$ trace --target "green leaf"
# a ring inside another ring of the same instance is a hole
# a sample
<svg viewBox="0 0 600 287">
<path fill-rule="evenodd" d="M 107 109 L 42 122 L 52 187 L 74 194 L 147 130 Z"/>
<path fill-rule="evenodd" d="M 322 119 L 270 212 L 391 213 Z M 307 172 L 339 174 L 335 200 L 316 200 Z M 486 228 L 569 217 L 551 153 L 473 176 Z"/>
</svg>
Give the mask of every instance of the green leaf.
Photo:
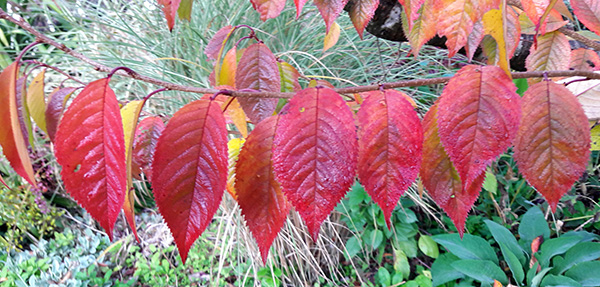
<svg viewBox="0 0 600 287">
<path fill-rule="evenodd" d="M 600 261 L 593 261 L 587 262 L 580 263 L 576 265 L 566 272 L 565 275 L 573 279 L 578 282 L 583 286 L 598 286 L 600 279 Z"/>
<path fill-rule="evenodd" d="M 408 279 L 410 275 L 410 267 L 407 256 L 406 255 L 402 250 L 394 250 L 395 257 L 394 266 L 394 270 L 395 270 L 397 274 L 398 272 L 402 273 L 403 277 L 403 278 Z"/>
<path fill-rule="evenodd" d="M 526 286 L 530 286 L 533 278 L 535 277 L 537 268 L 538 268 L 539 264 L 539 262 L 535 262 L 534 264 L 527 272 L 526 279 L 527 277 L 527 282 Z"/>
<path fill-rule="evenodd" d="M 493 284 L 495 279 L 500 282 L 504 285 L 508 284 L 508 280 L 505 274 L 499 266 L 495 263 L 491 261 L 487 260 L 482 260 L 462 259 L 464 260 L 459 260 L 453 263 L 452 266 L 454 268 L 458 271 L 480 282 L 484 283 Z"/>
<path fill-rule="evenodd" d="M 384 286 L 390 286 L 391 284 L 391 276 L 388 270 L 384 267 L 380 267 L 377 273 L 378 283 Z"/>
<path fill-rule="evenodd" d="M 525 276 L 522 264 L 521 263 L 517 257 L 511 250 L 510 248 L 506 247 L 506 245 L 500 242 L 499 241 L 500 248 L 501 246 L 501 251 L 505 260 L 507 263 L 516 282 L 520 284 L 522 283 Z"/>
<path fill-rule="evenodd" d="M 356 235 L 352 237 L 346 242 L 346 249 L 348 253 L 349 258 L 351 258 L 353 257 L 361 251 L 361 245 L 359 240 Z"/>
<path fill-rule="evenodd" d="M 501 225 L 492 221 L 488 220 L 483 220 L 492 234 L 495 240 L 499 243 L 501 248 L 503 246 L 511 252 L 518 260 L 522 264 L 526 264 L 526 259 L 524 255 L 524 251 L 519 245 L 516 239 L 510 231 Z"/>
<path fill-rule="evenodd" d="M 420 287 L 432 287 L 432 280 L 426 276 L 424 275 L 419 275 L 414 279 L 415 283 L 416 281 Z"/>
<path fill-rule="evenodd" d="M 489 192 L 495 194 L 497 193 L 498 183 L 495 175 L 489 171 L 486 171 L 485 176 L 484 182 L 482 187 Z"/>
<path fill-rule="evenodd" d="M 553 268 L 548 267 L 543 269 L 540 272 L 533 277 L 530 286 L 533 287 L 538 287 L 543 277 Z"/>
<path fill-rule="evenodd" d="M 543 266 L 548 266 L 552 257 L 556 255 L 562 254 L 581 241 L 582 238 L 578 236 L 563 236 L 558 238 L 554 238 L 546 241 L 541 245 L 539 253 L 536 257 L 537 257 L 542 267 Z"/>
<path fill-rule="evenodd" d="M 431 267 L 431 272 L 433 280 L 433 286 L 438 286 L 448 282 L 456 280 L 462 278 L 464 278 L 464 274 L 458 271 L 452 267 L 453 263 L 460 259 L 454 255 L 446 253 L 439 256 L 434 262 Z"/>
<path fill-rule="evenodd" d="M 576 245 L 567 251 L 564 257 L 560 264 L 555 264 L 555 269 L 557 271 L 552 273 L 556 274 L 561 274 L 576 264 L 597 259 L 600 258 L 600 243 L 596 242 L 585 242 Z"/>
<path fill-rule="evenodd" d="M 418 248 L 417 247 L 417 242 L 413 239 L 412 238 L 408 240 L 395 241 L 395 245 L 398 249 L 403 250 L 407 257 L 412 258 L 416 257 L 417 255 Z"/>
<path fill-rule="evenodd" d="M 569 277 L 552 275 L 548 275 L 543 279 L 540 286 L 543 287 L 581 287 L 582 285 L 577 282 Z"/>
<path fill-rule="evenodd" d="M 426 255 L 433 258 L 437 258 L 439 255 L 439 249 L 437 243 L 429 236 L 425 235 L 421 235 L 421 236 L 418 241 L 418 245 L 420 250 Z"/>
<path fill-rule="evenodd" d="M 544 239 L 548 239 L 550 235 L 550 230 L 544 216 L 542 212 L 539 208 L 534 206 L 527 211 L 523 216 L 521 220 L 521 224 L 519 225 L 518 232 L 521 238 L 525 240 L 529 244 L 535 238 L 538 236 L 543 235 Z"/>
<path fill-rule="evenodd" d="M 450 252 L 462 259 L 470 259 L 489 260 L 497 264 L 498 264 L 498 258 L 489 243 L 482 238 L 468 234 L 465 234 L 461 240 L 458 234 L 454 233 L 455 234 L 444 234 L 433 236 L 433 239 L 438 243 L 445 247 Z"/>
<path fill-rule="evenodd" d="M 513 81 L 518 89 L 517 90 L 516 92 L 521 96 L 523 96 L 523 95 L 528 88 L 528 84 L 527 79 L 513 79 Z"/>
</svg>

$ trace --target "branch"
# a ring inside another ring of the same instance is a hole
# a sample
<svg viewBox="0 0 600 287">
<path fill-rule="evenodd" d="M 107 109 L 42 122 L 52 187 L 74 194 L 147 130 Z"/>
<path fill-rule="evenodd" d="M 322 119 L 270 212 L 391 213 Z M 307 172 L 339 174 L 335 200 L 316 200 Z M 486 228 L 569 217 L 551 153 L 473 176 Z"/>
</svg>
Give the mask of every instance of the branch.
<svg viewBox="0 0 600 287">
<path fill-rule="evenodd" d="M 15 24 L 35 36 L 38 41 L 55 47 L 61 50 L 67 54 L 80 60 L 92 66 L 97 71 L 109 73 L 114 69 L 95 61 L 78 52 L 73 50 L 36 30 L 25 21 L 16 19 L 12 17 L 0 8 L 0 18 L 5 19 Z M 378 90 L 382 88 L 387 89 L 406 87 L 413 87 L 439 84 L 443 84 L 449 81 L 452 77 L 440 77 L 436 78 L 407 80 L 370 85 L 351 87 L 347 87 L 335 89 L 335 91 L 341 94 L 350 94 Z M 119 71 L 115 74 L 160 86 L 170 90 L 204 94 L 213 94 L 222 92 L 222 90 L 181 85 L 157 79 L 139 74 L 133 71 Z M 523 78 L 542 78 L 546 75 L 549 77 L 565 77 L 580 76 L 589 79 L 600 79 L 600 73 L 596 73 L 588 71 L 574 70 L 569 70 L 565 71 L 543 71 L 515 72 L 511 73 L 512 77 L 516 79 Z M 268 92 L 229 91 L 227 95 L 235 97 L 279 98 L 291 98 L 296 93 Z"/>
</svg>

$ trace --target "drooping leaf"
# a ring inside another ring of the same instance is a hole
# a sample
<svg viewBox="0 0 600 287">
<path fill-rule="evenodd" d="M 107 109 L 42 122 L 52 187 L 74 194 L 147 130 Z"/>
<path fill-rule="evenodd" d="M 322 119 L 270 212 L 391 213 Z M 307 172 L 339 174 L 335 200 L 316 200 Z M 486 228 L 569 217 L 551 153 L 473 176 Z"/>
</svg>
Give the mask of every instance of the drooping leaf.
<svg viewBox="0 0 600 287">
<path fill-rule="evenodd" d="M 582 48 L 571 51 L 571 56 L 570 69 L 577 70 L 591 71 L 600 70 L 600 58 L 597 53 L 593 50 Z"/>
<path fill-rule="evenodd" d="M 340 26 L 334 21 L 331 28 L 327 33 L 324 38 L 323 48 L 323 52 L 325 52 L 336 44 L 339 38 L 340 34 Z"/>
<path fill-rule="evenodd" d="M 180 19 L 184 19 L 188 21 L 192 20 L 191 19 L 191 15 L 193 3 L 193 0 L 181 0 L 181 1 L 177 10 L 178 15 Z"/>
<path fill-rule="evenodd" d="M 158 0 L 158 4 L 162 6 L 162 10 L 165 15 L 165 18 L 167 22 L 167 25 L 170 31 L 173 29 L 175 22 L 177 11 L 182 0 Z"/>
<path fill-rule="evenodd" d="M 473 26 L 480 18 L 480 14 L 478 16 L 476 3 L 471 0 L 440 0 L 443 6 L 443 11 L 436 24 L 438 35 L 447 37 L 446 46 L 448 47 L 449 57 L 454 56 L 459 49 L 467 44 L 467 39 L 473 28 Z"/>
<path fill-rule="evenodd" d="M 27 95 L 26 82 L 26 76 L 22 76 L 17 79 L 16 84 L 16 95 L 15 93 L 17 108 L 17 112 L 19 123 L 24 140 L 27 148 L 28 147 L 33 144 L 33 136 L 31 118 L 27 104 L 27 100 L 26 93 Z"/>
<path fill-rule="evenodd" d="M 255 10 L 260 13 L 260 17 L 262 21 L 266 21 L 268 19 L 276 18 L 282 11 L 285 6 L 285 0 L 250 0 Z"/>
<path fill-rule="evenodd" d="M 18 116 L 16 96 L 17 88 L 17 77 L 19 66 L 17 62 L 14 62 L 4 69 L 0 75 L 0 84 L 3 88 L 0 91 L 0 144 L 2 147 L 2 152 L 9 161 L 14 170 L 22 177 L 35 187 L 35 179 L 33 170 L 27 149 L 27 145 L 24 139 Z"/>
<path fill-rule="evenodd" d="M 26 102 L 28 107 L 29 112 L 31 116 L 39 128 L 46 133 L 47 133 L 45 116 L 46 104 L 44 96 L 44 84 L 45 70 L 42 70 L 33 80 L 30 84 L 27 90 L 27 98 Z"/>
<path fill-rule="evenodd" d="M 54 143 L 56 131 L 60 120 L 64 111 L 65 105 L 68 100 L 73 93 L 77 89 L 70 87 L 56 89 L 50 94 L 47 105 L 45 113 L 46 124 L 47 134 Z"/>
<path fill-rule="evenodd" d="M 382 209 L 388 228 L 391 228 L 391 214 L 401 196 L 415 180 L 419 172 L 421 162 L 423 139 L 422 125 L 418 116 L 412 105 L 406 100 L 402 93 L 394 90 L 385 90 L 384 92 L 377 91 L 369 93 L 360 108 L 357 115 L 359 123 L 359 145 L 358 176 L 362 185 L 371 197 Z"/>
<path fill-rule="evenodd" d="M 239 158 L 239 155 L 242 147 L 246 140 L 242 138 L 234 138 L 228 141 L 228 167 L 227 190 L 228 192 L 237 202 L 238 198 L 235 188 L 236 172 L 236 164 Z"/>
<path fill-rule="evenodd" d="M 482 21 L 478 21 L 478 22 L 474 24 L 472 32 L 469 35 L 467 40 L 467 44 L 465 46 L 466 54 L 469 60 L 473 60 L 472 59 L 479 45 L 483 39 L 485 35 Z"/>
<path fill-rule="evenodd" d="M 600 35 L 600 2 L 596 0 L 572 0 L 571 3 L 574 12 L 578 19 L 582 23 L 590 30 L 594 32 L 598 35 Z"/>
<path fill-rule="evenodd" d="M 279 92 L 281 88 L 281 80 L 276 58 L 267 46 L 261 43 L 251 45 L 246 50 L 239 61 L 236 73 L 236 88 L 241 90 L 246 89 L 250 89 L 258 91 Z M 251 121 L 255 124 L 272 115 L 277 105 L 278 99 L 274 98 L 254 98 L 246 97 L 237 99 Z"/>
<path fill-rule="evenodd" d="M 236 178 L 235 187 L 238 197 L 238 202 L 247 224 L 258 244 L 264 264 L 266 262 L 270 246 L 283 225 L 291 207 L 282 193 L 280 186 L 275 177 L 272 161 L 273 153 L 273 142 L 279 116 L 272 116 L 259 123 L 249 136 L 240 153 L 236 171 Z"/>
<path fill-rule="evenodd" d="M 301 89 L 301 87 L 298 80 L 300 76 L 300 74 L 297 69 L 288 63 L 281 61 L 277 62 L 281 78 L 281 92 L 293 92 L 297 91 Z"/>
<path fill-rule="evenodd" d="M 139 239 L 137 233 L 135 221 L 134 202 L 134 194 L 132 176 L 133 171 L 132 166 L 133 142 L 135 138 L 136 128 L 140 113 L 145 102 L 145 100 L 134 100 L 126 104 L 121 110 L 121 115 L 124 133 L 126 161 L 127 181 L 127 186 L 124 205 L 123 203 L 123 210 L 127 221 L 133 231 L 135 238 L 139 243 Z"/>
<path fill-rule="evenodd" d="M 151 166 L 157 142 L 165 127 L 162 119 L 156 116 L 146 117 L 139 122 L 135 131 L 132 156 L 132 174 L 134 178 L 141 179 L 139 176 L 142 171 L 148 179 L 148 180 L 152 182 L 152 170 Z"/>
<path fill-rule="evenodd" d="M 549 81 L 545 81 L 530 87 L 523 97 L 522 120 L 515 143 L 515 152 L 514 156 L 520 171 L 532 186 L 545 197 L 554 211 L 560 198 L 566 193 L 585 170 L 590 154 L 590 133 L 587 123 L 587 119 L 581 106 L 573 94 L 563 86 Z"/>
<path fill-rule="evenodd" d="M 372 18 L 379 4 L 379 0 L 358 0 L 353 2 L 354 4 L 349 12 L 350 19 L 351 19 L 353 24 L 361 39 L 363 38 L 363 32 L 365 28 L 369 22 Z"/>
<path fill-rule="evenodd" d="M 294 0 L 294 5 L 295 3 L 297 13 L 296 17 L 298 18 L 299 17 L 303 7 L 308 0 Z"/>
<path fill-rule="evenodd" d="M 328 32 L 331 26 L 335 20 L 339 15 L 349 0 L 313 0 L 326 24 L 326 31 Z"/>
<path fill-rule="evenodd" d="M 436 31 L 435 29 L 437 22 L 438 10 L 434 5 L 435 0 L 425 0 L 419 10 L 420 14 L 418 14 L 418 17 L 414 19 L 412 28 L 408 34 L 408 39 L 411 45 L 411 53 L 417 56 L 423 44 L 424 44 L 436 35 Z M 411 4 L 414 0 L 411 0 Z"/>
<path fill-rule="evenodd" d="M 505 17 L 505 13 L 498 9 L 492 9 L 483 15 L 482 21 L 484 28 L 485 33 L 488 34 L 494 38 L 496 42 L 497 54 L 497 65 L 501 68 L 510 76 L 510 69 L 508 61 L 509 57 L 507 53 L 507 46 L 505 38 L 507 37 L 507 33 L 508 21 Z"/>
<path fill-rule="evenodd" d="M 226 25 L 228 26 L 223 27 L 217 31 L 206 46 L 204 52 L 208 59 L 214 60 L 218 60 L 222 54 L 223 48 L 225 44 L 233 32 L 235 31 L 236 27 L 232 27 L 231 25 Z"/>
<path fill-rule="evenodd" d="M 55 138 L 56 155 L 57 161 L 62 167 L 61 175 L 67 191 L 70 195 L 98 221 L 112 240 L 112 230 L 125 199 L 127 184 L 127 177 L 123 127 L 118 103 L 115 94 L 109 86 L 109 77 L 89 83 L 73 101 L 62 117 Z"/>
<path fill-rule="evenodd" d="M 443 92 L 438 105 L 437 120 L 440 138 L 445 149 L 456 169 L 464 186 L 463 188 L 469 190 L 472 183 L 483 174 L 485 168 L 510 146 L 518 128 L 520 117 L 520 98 L 516 93 L 516 87 L 504 71 L 496 66 L 478 66 L 470 65 L 462 68 L 449 82 Z"/>
<path fill-rule="evenodd" d="M 156 147 L 152 169 L 152 183 L 157 205 L 161 213 L 173 235 L 183 261 L 185 264 L 188 252 L 194 242 L 207 227 L 218 207 L 226 187 L 227 175 L 227 132 L 224 116 L 217 102 L 206 100 L 197 100 L 186 105 L 173 115 L 159 139 Z"/>
<path fill-rule="evenodd" d="M 600 80 L 594 80 L 580 81 L 585 78 L 581 77 L 571 77 L 560 81 L 564 83 L 571 82 L 570 84 L 566 86 L 576 97 L 581 104 L 583 108 L 586 115 L 590 121 L 596 121 L 600 120 Z M 575 80 L 581 80 L 579 81 L 573 81 Z"/>
<path fill-rule="evenodd" d="M 353 183 L 356 170 L 357 158 L 357 136 L 352 113 L 346 104 L 338 94 L 329 88 L 308 88 L 298 92 L 290 101 L 288 105 L 288 113 L 282 116 L 279 122 L 274 142 L 273 159 L 275 173 L 283 191 L 287 198 L 304 219 L 310 233 L 316 242 L 320 226 L 323 221 L 345 194 Z"/>
<path fill-rule="evenodd" d="M 555 31 L 569 23 L 569 20 L 564 20 L 559 12 L 552 10 L 549 14 L 545 22 L 545 32 L 547 33 Z M 527 34 L 536 35 L 536 27 L 534 23 L 529 19 L 525 12 L 524 12 L 519 15 L 519 21 L 521 28 L 523 34 Z"/>
<path fill-rule="evenodd" d="M 566 36 L 562 33 L 555 31 L 546 34 L 542 36 L 538 37 L 538 44 L 536 48 L 532 45 L 529 55 L 526 60 L 526 66 L 528 71 L 539 71 L 562 70 L 568 70 L 571 56 L 571 51 L 569 42 Z M 532 80 L 532 82 L 539 82 L 539 80 Z"/>
<path fill-rule="evenodd" d="M 215 86 L 228 86 L 235 87 L 235 78 L 237 67 L 237 49 L 234 47 L 228 51 L 225 55 L 222 62 L 218 62 L 215 66 Z"/>
<path fill-rule="evenodd" d="M 420 173 L 421 181 L 434 201 L 450 216 L 458 231 L 462 235 L 464 231 L 464 224 L 469 211 L 476 200 L 484 180 L 483 174 L 478 177 L 470 186 L 470 188 L 466 190 L 461 181 L 457 171 L 445 151 L 438 134 L 436 115 L 437 111 L 437 104 L 430 108 L 423 121 L 424 140 L 423 149 L 423 158 Z"/>
</svg>

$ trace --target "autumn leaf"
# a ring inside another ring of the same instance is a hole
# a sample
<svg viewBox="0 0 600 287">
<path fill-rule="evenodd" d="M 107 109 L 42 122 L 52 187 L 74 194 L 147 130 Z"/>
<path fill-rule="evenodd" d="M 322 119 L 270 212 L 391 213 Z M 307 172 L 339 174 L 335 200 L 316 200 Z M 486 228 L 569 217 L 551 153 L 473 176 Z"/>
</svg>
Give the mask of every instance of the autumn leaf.
<svg viewBox="0 0 600 287">
<path fill-rule="evenodd" d="M 541 17 L 544 13 L 546 9 L 549 5 L 551 0 L 520 0 L 523 7 L 524 11 L 535 27 L 539 27 Z"/>
<path fill-rule="evenodd" d="M 152 184 L 157 205 L 175 240 L 183 262 L 185 263 L 188 252 L 194 242 L 208 226 L 219 205 L 226 187 L 227 175 L 227 133 L 225 121 L 219 104 L 213 101 L 205 100 L 197 100 L 186 105 L 176 112 L 167 125 L 160 137 L 157 144 L 152 167 Z"/>
<path fill-rule="evenodd" d="M 188 21 L 192 20 L 191 19 L 191 15 L 193 3 L 193 0 L 179 0 L 181 1 L 177 10 L 178 15 L 180 19 L 184 19 Z"/>
<path fill-rule="evenodd" d="M 133 177 L 137 179 L 141 179 L 139 176 L 142 171 L 145 174 L 149 181 L 152 182 L 152 170 L 151 166 L 157 142 L 165 127 L 161 118 L 156 116 L 151 116 L 143 119 L 138 123 L 135 131 L 132 155 L 132 166 L 131 168 Z"/>
<path fill-rule="evenodd" d="M 545 22 L 545 32 L 547 33 L 555 31 L 569 23 L 569 21 L 564 20 L 559 12 L 552 10 L 549 14 Z M 519 21 L 521 28 L 523 34 L 527 34 L 536 35 L 536 27 L 534 23 L 529 19 L 525 13 L 521 13 L 519 16 Z"/>
<path fill-rule="evenodd" d="M 266 21 L 268 19 L 276 18 L 282 11 L 285 6 L 285 0 L 250 0 L 255 10 L 260 13 L 260 17 L 262 21 Z"/>
<path fill-rule="evenodd" d="M 30 159 L 28 154 L 26 141 L 24 138 L 18 116 L 16 96 L 17 88 L 17 75 L 19 68 L 18 62 L 14 62 L 4 69 L 0 75 L 0 86 L 4 87 L 0 91 L 0 127 L 0 144 L 2 147 L 2 152 L 9 161 L 15 171 L 32 185 L 35 186 L 35 179 L 33 170 Z"/>
<path fill-rule="evenodd" d="M 237 201 L 238 199 L 237 194 L 235 189 L 236 169 L 236 164 L 239 158 L 239 155 L 242 147 L 246 140 L 242 138 L 234 138 L 228 141 L 228 168 L 227 187 L 226 189 L 231 196 Z"/>
<path fill-rule="evenodd" d="M 573 77 L 565 79 L 560 82 L 563 83 L 572 82 L 566 86 L 576 97 L 582 106 L 587 117 L 591 121 L 596 121 L 600 120 L 600 80 L 588 80 L 582 81 L 586 78 L 582 77 Z"/>
<path fill-rule="evenodd" d="M 467 43 L 465 47 L 466 54 L 470 62 L 472 60 L 475 53 L 485 35 L 482 21 L 478 21 L 478 22 L 474 24 L 472 32 L 469 35 L 467 39 Z"/>
<path fill-rule="evenodd" d="M 414 22 L 421 16 L 424 16 L 421 8 L 424 4 L 426 0 L 398 0 L 404 9 L 403 13 L 406 18 L 406 27 L 405 31 L 412 31 Z"/>
<path fill-rule="evenodd" d="M 577 70 L 591 71 L 600 70 L 600 58 L 597 53 L 593 50 L 582 48 L 571 51 L 571 56 L 570 69 Z"/>
<path fill-rule="evenodd" d="M 442 14 L 434 25 L 437 26 L 437 31 L 440 36 L 444 36 L 447 38 L 446 45 L 448 47 L 449 57 L 453 57 L 458 50 L 467 44 L 468 37 L 472 30 L 475 23 L 480 19 L 477 14 L 477 10 L 478 8 L 472 0 L 440 0 L 443 4 Z"/>
<path fill-rule="evenodd" d="M 208 59 L 215 60 L 220 60 L 225 44 L 230 37 L 232 33 L 236 30 L 236 27 L 232 27 L 231 25 L 226 25 L 228 26 L 223 27 L 217 31 L 206 46 L 204 52 Z"/>
<path fill-rule="evenodd" d="M 596 0 L 571 0 L 571 5 L 575 14 L 578 19 L 582 23 L 590 30 L 594 32 L 598 35 L 600 35 L 600 2 Z"/>
<path fill-rule="evenodd" d="M 50 94 L 45 112 L 46 125 L 47 133 L 53 143 L 55 140 L 55 134 L 58 127 L 59 122 L 63 114 L 66 103 L 70 97 L 77 88 L 67 87 L 65 88 L 58 88 Z"/>
<path fill-rule="evenodd" d="M 215 86 L 228 86 L 235 87 L 237 64 L 237 49 L 234 47 L 225 54 L 222 62 L 217 62 L 214 69 L 215 73 Z"/>
<path fill-rule="evenodd" d="M 300 90 L 301 88 L 299 81 L 300 74 L 297 69 L 288 63 L 280 60 L 277 62 L 281 78 L 281 92 L 294 92 Z"/>
<path fill-rule="evenodd" d="M 497 54 L 496 52 L 497 57 L 496 57 L 498 66 L 504 70 L 510 78 L 510 69 L 508 61 L 509 57 L 507 53 L 507 45 L 505 40 L 507 28 L 508 26 L 507 19 L 504 18 L 505 14 L 500 10 L 496 9 L 492 9 L 485 14 L 482 19 L 484 30 L 486 34 L 488 34 L 494 38 L 496 42 Z"/>
<path fill-rule="evenodd" d="M 28 107 L 29 112 L 31 116 L 39 128 L 47 134 L 45 114 L 46 104 L 44 94 L 44 84 L 45 70 L 42 70 L 33 80 L 30 84 L 27 90 L 27 98 L 26 102 Z"/>
<path fill-rule="evenodd" d="M 391 228 L 390 217 L 400 197 L 414 181 L 418 175 L 421 162 L 423 138 L 422 126 L 419 118 L 411 103 L 407 101 L 402 93 L 394 90 L 385 90 L 385 92 L 375 91 L 368 94 L 357 114 L 359 124 L 358 177 L 367 192 L 371 197 L 382 209 L 388 228 Z"/>
<path fill-rule="evenodd" d="M 379 0 L 357 0 L 352 4 L 354 4 L 349 12 L 349 15 L 352 22 L 361 39 L 363 39 L 363 32 L 365 28 L 369 22 L 372 18 L 379 4 Z"/>
<path fill-rule="evenodd" d="M 273 142 L 279 116 L 272 116 L 259 123 L 251 133 L 241 150 L 236 168 L 236 175 L 235 188 L 242 214 L 259 247 L 263 261 L 266 265 L 269 248 L 283 225 L 291 207 L 284 196 L 274 174 L 273 165 Z"/>
<path fill-rule="evenodd" d="M 423 147 L 423 157 L 420 174 L 421 181 L 431 197 L 449 216 L 453 222 L 461 236 L 464 232 L 464 227 L 467 216 L 478 196 L 484 180 L 484 173 L 480 174 L 474 181 L 466 191 L 461 181 L 457 171 L 445 151 L 438 134 L 436 115 L 437 111 L 437 104 L 429 109 L 423 121 L 424 140 Z"/>
<path fill-rule="evenodd" d="M 127 184 L 127 177 L 123 127 L 118 103 L 115 94 L 109 86 L 109 77 L 89 83 L 73 101 L 62 117 L 55 138 L 56 155 L 57 161 L 62 167 L 61 175 L 67 191 L 105 229 L 112 241 L 112 230 L 125 199 Z"/>
<path fill-rule="evenodd" d="M 19 123 L 24 140 L 27 148 L 33 144 L 33 137 L 31 117 L 27 103 L 26 77 L 22 76 L 16 80 L 16 95 L 15 93 L 17 108 L 17 112 Z"/>
<path fill-rule="evenodd" d="M 469 190 L 471 185 L 482 174 L 486 167 L 510 146 L 518 128 L 520 117 L 520 99 L 516 92 L 516 87 L 504 71 L 496 66 L 483 66 L 468 65 L 459 70 L 449 82 L 443 91 L 438 104 L 437 119 L 440 137 L 444 147 L 459 174 L 465 189 Z"/>
<path fill-rule="evenodd" d="M 177 12 L 177 11 L 182 0 L 158 0 L 158 4 L 162 6 L 162 10 L 165 15 L 165 18 L 167 22 L 167 26 L 171 32 L 173 28 L 175 23 L 175 19 Z"/>
<path fill-rule="evenodd" d="M 326 34 L 324 38 L 323 51 L 324 52 L 326 51 L 335 45 L 339 39 L 340 33 L 340 26 L 336 23 L 338 22 L 333 22 L 332 26 Z"/>
<path fill-rule="evenodd" d="M 314 0 L 314 3 L 317 7 L 321 15 L 325 22 L 326 26 L 326 31 L 329 32 L 331 26 L 346 5 L 349 0 Z"/>
<path fill-rule="evenodd" d="M 432 0 L 425 0 L 421 7 L 420 6 L 418 17 L 414 19 L 412 28 L 408 34 L 408 39 L 411 45 L 411 52 L 416 56 L 418 55 L 421 48 L 424 44 L 436 35 L 436 28 L 438 11 L 433 4 L 436 1 Z M 411 0 L 412 4 L 415 0 Z"/>
<path fill-rule="evenodd" d="M 354 181 L 357 161 L 357 136 L 352 113 L 341 97 L 334 91 L 328 88 L 308 88 L 298 92 L 290 101 L 287 109 L 288 113 L 281 116 L 274 141 L 273 159 L 274 169 L 283 192 L 304 220 L 313 239 L 317 241 L 320 225 L 346 193 Z"/>
<path fill-rule="evenodd" d="M 236 88 L 240 90 L 247 89 L 269 92 L 279 92 L 281 88 L 281 80 L 276 58 L 267 46 L 261 43 L 257 43 L 248 47 L 239 61 L 236 73 Z M 262 120 L 272 115 L 277 105 L 278 99 L 274 98 L 256 98 L 245 97 L 237 99 L 246 114 L 255 125 Z"/>
<path fill-rule="evenodd" d="M 587 119 L 581 106 L 574 95 L 563 86 L 549 81 L 544 81 L 529 87 L 523 97 L 522 119 L 518 134 L 515 141 L 515 152 L 514 156 L 520 171 L 532 186 L 546 198 L 553 211 L 556 211 L 557 205 L 560 199 L 584 172 L 590 156 L 590 131 L 587 125 Z"/>
<path fill-rule="evenodd" d="M 555 31 L 546 34 L 542 36 L 538 37 L 538 43 L 537 48 L 533 46 L 531 48 L 530 53 L 526 60 L 526 66 L 528 71 L 539 71 L 562 70 L 568 70 L 571 56 L 570 44 L 566 36 L 559 32 Z M 539 80 L 532 79 L 531 82 L 538 82 Z"/>
<path fill-rule="evenodd" d="M 297 13 L 296 17 L 298 18 L 299 17 L 301 12 L 303 8 L 303 7 L 308 0 L 294 0 L 294 5 L 295 3 Z"/>
</svg>

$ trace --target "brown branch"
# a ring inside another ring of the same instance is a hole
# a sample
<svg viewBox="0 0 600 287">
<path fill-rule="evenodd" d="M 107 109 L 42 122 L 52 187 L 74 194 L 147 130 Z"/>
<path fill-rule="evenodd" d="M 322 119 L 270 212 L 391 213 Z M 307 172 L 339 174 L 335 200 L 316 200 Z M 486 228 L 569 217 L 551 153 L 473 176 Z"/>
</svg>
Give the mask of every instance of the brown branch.
<svg viewBox="0 0 600 287">
<path fill-rule="evenodd" d="M 38 41 L 55 47 L 61 50 L 67 54 L 80 60 L 92 66 L 97 71 L 109 73 L 114 69 L 93 60 L 78 52 L 73 50 L 36 30 L 24 20 L 17 20 L 1 9 L 0 10 L 0 18 L 5 19 L 19 26 L 36 37 Z M 440 77 L 436 78 L 405 80 L 401 81 L 362 86 L 338 88 L 336 92 L 343 94 L 350 94 L 378 90 L 381 88 L 386 89 L 423 86 L 439 84 L 443 84 L 449 81 L 452 77 Z M 115 74 L 122 76 L 131 78 L 163 87 L 169 90 L 206 94 L 215 94 L 223 90 L 181 85 L 165 81 L 142 75 L 132 71 L 128 72 L 120 71 Z M 569 70 L 565 71 L 545 71 L 515 72 L 511 74 L 513 78 L 517 79 L 522 78 L 543 78 L 545 74 L 549 77 L 565 77 L 578 76 L 585 77 L 589 79 L 600 79 L 600 74 L 588 71 L 574 70 Z M 266 92 L 229 91 L 228 95 L 236 97 L 280 98 L 290 98 L 296 93 Z"/>
</svg>

